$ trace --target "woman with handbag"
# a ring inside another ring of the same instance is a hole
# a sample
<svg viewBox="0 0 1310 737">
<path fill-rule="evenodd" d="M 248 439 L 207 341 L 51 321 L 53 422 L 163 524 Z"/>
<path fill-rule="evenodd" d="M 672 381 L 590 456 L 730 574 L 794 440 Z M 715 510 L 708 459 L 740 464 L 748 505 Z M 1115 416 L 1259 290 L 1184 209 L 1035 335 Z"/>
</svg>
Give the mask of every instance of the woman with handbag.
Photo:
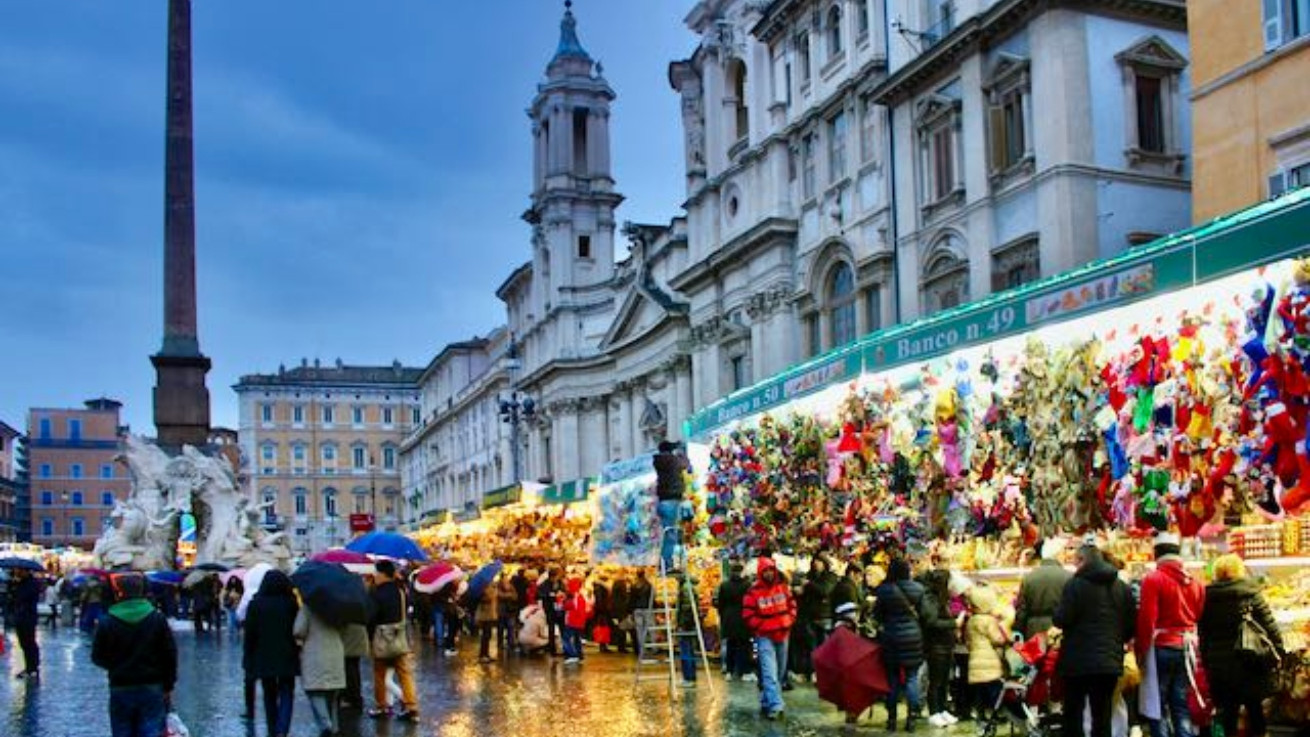
<svg viewBox="0 0 1310 737">
<path fill-rule="evenodd" d="M 403 710 L 395 716 L 402 721 L 418 721 L 418 708 L 409 637 L 406 627 L 406 603 L 404 593 L 397 582 L 395 565 L 389 559 L 376 562 L 377 582 L 372 594 L 375 612 L 370 628 L 371 650 L 373 665 L 375 708 L 369 711 L 370 718 L 390 717 L 386 680 L 387 672 L 394 668 L 401 686 Z"/>
<path fill-rule="evenodd" d="M 875 602 L 874 617 L 878 625 L 878 641 L 882 648 L 882 656 L 891 690 L 886 699 L 888 718 L 887 732 L 896 732 L 897 705 L 903 694 L 907 703 L 907 712 L 904 726 L 907 733 L 914 732 L 921 708 L 918 672 L 924 661 L 920 613 L 925 597 L 925 590 L 922 585 L 911 579 L 911 566 L 905 558 L 895 558 L 888 564 L 886 580 L 874 589 Z"/>
<path fill-rule="evenodd" d="M 1230 554 L 1219 557 L 1214 563 L 1214 582 L 1207 587 L 1203 612 L 1198 624 L 1201 655 L 1209 681 L 1210 692 L 1218 708 L 1218 716 L 1226 735 L 1236 735 L 1240 709 L 1245 706 L 1247 713 L 1246 737 L 1258 737 L 1266 732 L 1266 722 L 1261 703 L 1272 687 L 1270 677 L 1283 650 L 1282 639 L 1269 607 L 1261 594 L 1257 583 L 1247 578 L 1244 564 L 1238 556 Z"/>
</svg>

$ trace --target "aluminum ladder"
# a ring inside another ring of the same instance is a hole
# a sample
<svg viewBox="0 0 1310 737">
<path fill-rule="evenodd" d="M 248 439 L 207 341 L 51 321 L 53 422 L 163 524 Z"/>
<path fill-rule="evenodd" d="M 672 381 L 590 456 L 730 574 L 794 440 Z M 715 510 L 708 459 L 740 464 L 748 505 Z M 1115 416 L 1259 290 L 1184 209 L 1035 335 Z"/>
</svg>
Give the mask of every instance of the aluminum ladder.
<svg viewBox="0 0 1310 737">
<path fill-rule="evenodd" d="M 666 680 L 670 693 L 675 691 L 680 677 L 678 639 L 694 637 L 705 676 L 704 680 L 713 696 L 715 690 L 713 674 L 706 649 L 703 629 L 699 609 L 699 601 L 687 569 L 686 550 L 680 543 L 676 548 L 678 570 L 668 571 L 662 554 L 659 560 L 658 575 L 651 587 L 651 594 L 645 610 L 634 611 L 634 621 L 639 650 L 634 669 L 634 687 L 639 687 L 643 681 Z M 692 604 L 693 630 L 679 631 L 677 619 L 677 602 L 684 589 Z M 651 667 L 658 668 L 661 664 L 652 656 L 658 649 L 665 650 L 667 672 L 648 672 Z M 678 527 L 666 527 L 661 530 L 661 543 L 666 535 L 677 535 Z"/>
</svg>

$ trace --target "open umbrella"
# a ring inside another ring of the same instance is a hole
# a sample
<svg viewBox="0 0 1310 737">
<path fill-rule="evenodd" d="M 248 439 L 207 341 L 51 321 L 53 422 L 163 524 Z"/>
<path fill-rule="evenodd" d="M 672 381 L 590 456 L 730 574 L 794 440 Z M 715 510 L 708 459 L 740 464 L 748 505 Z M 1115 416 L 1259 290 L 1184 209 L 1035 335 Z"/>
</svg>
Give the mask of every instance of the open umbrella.
<svg viewBox="0 0 1310 737">
<path fill-rule="evenodd" d="M 372 560 L 364 553 L 340 548 L 323 551 L 312 555 L 309 560 L 327 563 L 337 563 L 347 565 L 372 565 Z"/>
<path fill-rule="evenodd" d="M 481 567 L 468 581 L 468 597 L 470 601 L 476 602 L 480 600 L 488 586 L 492 584 L 503 567 L 503 563 L 498 560 Z"/>
<path fill-rule="evenodd" d="M 411 539 L 401 534 L 386 532 L 371 532 L 349 542 L 346 546 L 347 550 L 366 554 L 413 561 L 428 561 L 428 555 Z"/>
<path fill-rule="evenodd" d="M 150 571 L 145 574 L 146 579 L 152 583 L 164 585 L 175 586 L 180 585 L 183 581 L 185 576 L 182 572 L 162 570 L 160 571 Z"/>
<path fill-rule="evenodd" d="M 365 624 L 369 622 L 371 601 L 362 580 L 345 569 L 342 565 L 310 560 L 301 565 L 291 576 L 292 583 L 296 586 L 306 606 L 316 615 L 335 628 L 351 624 Z"/>
<path fill-rule="evenodd" d="M 215 574 L 213 571 L 196 569 L 188 572 L 182 582 L 183 588 L 192 588 L 198 585 Z"/>
<path fill-rule="evenodd" d="M 846 627 L 838 626 L 824 643 L 814 650 L 812 659 L 816 677 L 819 697 L 849 714 L 859 714 L 890 693 L 886 671 L 881 658 L 881 650 L 878 644 L 863 637 Z"/>
<path fill-rule="evenodd" d="M 244 621 L 250 601 L 258 591 L 266 574 L 274 568 L 270 564 L 264 563 L 259 563 L 249 569 L 243 578 L 244 590 L 236 611 L 238 620 Z"/>
<path fill-rule="evenodd" d="M 464 576 L 463 571 L 449 562 L 442 561 L 426 567 L 417 574 L 415 580 L 415 589 L 422 593 L 436 593 L 447 585 L 461 580 Z"/>
<path fill-rule="evenodd" d="M 38 572 L 45 570 L 39 562 L 24 558 L 16 557 L 5 557 L 0 559 L 0 568 L 20 570 L 28 570 Z"/>
<path fill-rule="evenodd" d="M 194 566 L 194 570 L 217 572 L 221 573 L 230 570 L 228 566 L 215 562 L 206 562 Z"/>
</svg>

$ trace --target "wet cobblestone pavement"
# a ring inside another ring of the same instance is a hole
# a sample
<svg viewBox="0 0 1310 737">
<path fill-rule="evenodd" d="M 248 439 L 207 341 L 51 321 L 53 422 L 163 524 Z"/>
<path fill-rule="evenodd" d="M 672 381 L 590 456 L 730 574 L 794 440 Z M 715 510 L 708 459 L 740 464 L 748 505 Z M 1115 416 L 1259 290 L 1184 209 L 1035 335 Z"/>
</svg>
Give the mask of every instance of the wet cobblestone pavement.
<svg viewBox="0 0 1310 737">
<path fill-rule="evenodd" d="M 776 723 L 759 719 L 757 689 L 750 683 L 726 683 L 717 673 L 713 695 L 703 682 L 694 690 L 679 688 L 671 698 L 665 682 L 646 682 L 634 689 L 631 657 L 590 653 L 582 666 L 565 665 L 560 660 L 515 658 L 481 666 L 476 660 L 476 648 L 465 645 L 458 657 L 446 658 L 427 644 L 417 655 L 421 722 L 413 724 L 369 720 L 358 712 L 343 712 L 343 737 L 438 735 L 454 737 L 567 737 L 644 735 L 726 737 L 740 735 L 805 736 L 878 734 L 881 717 L 851 729 L 831 706 L 819 701 L 812 686 L 800 685 L 786 696 L 788 711 L 784 720 Z M 7 675 L 0 683 L 0 704 L 4 710 L 0 735 L 19 737 L 108 737 L 107 684 L 103 672 L 89 663 L 90 637 L 64 627 L 55 632 L 43 627 L 39 633 L 43 655 L 42 676 L 37 684 L 13 678 L 22 667 L 16 640 L 10 632 L 2 661 Z M 264 737 L 262 707 L 254 725 L 240 720 L 242 683 L 239 642 L 227 634 L 198 636 L 188 628 L 176 631 L 180 660 L 175 706 L 195 737 Z M 303 692 L 297 692 L 292 737 L 313 737 L 316 733 Z M 371 674 L 364 663 L 364 691 L 371 694 Z M 935 733 L 924 724 L 920 734 Z"/>
</svg>

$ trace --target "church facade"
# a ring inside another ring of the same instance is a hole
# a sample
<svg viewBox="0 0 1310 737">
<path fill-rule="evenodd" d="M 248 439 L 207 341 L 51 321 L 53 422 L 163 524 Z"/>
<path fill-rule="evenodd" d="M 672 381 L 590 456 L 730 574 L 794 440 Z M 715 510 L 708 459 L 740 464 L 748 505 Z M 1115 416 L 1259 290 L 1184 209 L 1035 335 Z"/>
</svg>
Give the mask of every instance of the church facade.
<svg viewBox="0 0 1310 737">
<path fill-rule="evenodd" d="M 623 200 L 612 174 L 609 137 L 614 91 L 579 39 L 576 18 L 566 8 L 558 47 L 530 105 L 533 166 L 530 205 L 522 216 L 530 230 L 530 256 L 496 290 L 506 309 L 503 349 L 488 357 L 485 370 L 504 379 L 469 378 L 493 403 L 515 390 L 535 403 L 513 440 L 489 432 L 485 456 L 498 484 L 523 480 L 557 483 L 597 475 L 605 463 L 650 451 L 662 438 L 680 439 L 682 420 L 702 406 L 860 336 L 1085 263 L 1187 225 L 1190 220 L 1185 12 L 1173 0 L 1087 3 L 1026 0 L 700 0 L 685 20 L 699 41 L 690 57 L 669 64 L 669 84 L 681 102 L 686 194 L 685 210 L 663 225 L 618 223 L 614 213 Z M 458 408 L 431 403 L 422 390 L 424 423 L 403 445 L 404 490 L 415 513 L 447 508 L 446 478 L 426 472 L 424 428 L 457 421 Z M 505 473 L 516 447 L 521 458 L 519 475 Z M 469 486 L 460 499 L 487 492 Z"/>
</svg>

